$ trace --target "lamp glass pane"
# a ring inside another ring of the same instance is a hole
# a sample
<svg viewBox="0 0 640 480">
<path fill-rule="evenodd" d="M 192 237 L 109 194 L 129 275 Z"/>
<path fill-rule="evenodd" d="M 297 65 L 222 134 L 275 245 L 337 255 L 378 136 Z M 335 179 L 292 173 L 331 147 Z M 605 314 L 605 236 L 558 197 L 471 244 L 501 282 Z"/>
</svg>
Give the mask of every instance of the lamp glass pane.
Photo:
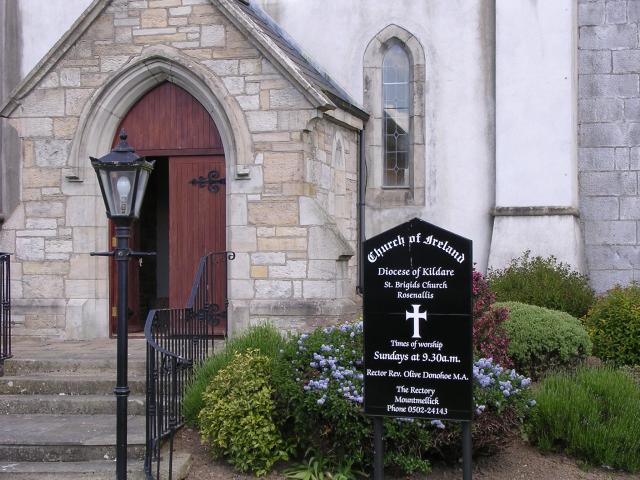
<svg viewBox="0 0 640 480">
<path fill-rule="evenodd" d="M 146 169 L 142 168 L 139 171 L 138 185 L 136 191 L 136 195 L 134 213 L 134 218 L 139 218 L 141 208 L 145 194 L 150 172 Z"/>
<path fill-rule="evenodd" d="M 106 207 L 109 214 L 113 214 L 117 213 L 116 208 L 116 204 L 111 193 L 111 187 L 109 175 L 109 170 L 101 169 L 97 171 L 99 172 L 101 188 L 102 188 L 105 201 L 107 203 Z"/>
<path fill-rule="evenodd" d="M 135 170 L 111 170 L 109 174 L 111 189 L 112 202 L 115 207 L 111 212 L 112 215 L 116 215 L 129 216 L 133 202 L 134 189 L 136 172 Z"/>
</svg>

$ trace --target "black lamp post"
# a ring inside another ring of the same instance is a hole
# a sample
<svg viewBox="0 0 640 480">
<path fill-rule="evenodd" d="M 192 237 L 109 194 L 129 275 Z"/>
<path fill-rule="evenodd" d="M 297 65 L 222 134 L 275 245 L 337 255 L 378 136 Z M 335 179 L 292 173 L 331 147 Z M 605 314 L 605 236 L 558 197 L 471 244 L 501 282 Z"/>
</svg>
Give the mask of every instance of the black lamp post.
<svg viewBox="0 0 640 480">
<path fill-rule="evenodd" d="M 114 392 L 116 396 L 116 420 L 117 424 L 116 439 L 116 479 L 127 480 L 127 404 L 129 389 L 127 380 L 128 358 L 128 263 L 131 256 L 150 255 L 130 251 L 129 245 L 131 223 L 138 218 L 150 174 L 155 163 L 137 155 L 132 147 L 126 143 L 127 136 L 123 129 L 120 135 L 120 142 L 110 153 L 98 159 L 91 157 L 91 163 L 96 172 L 107 211 L 107 217 L 114 221 L 117 244 L 115 250 L 105 253 L 92 253 L 92 255 L 113 256 L 117 264 L 118 287 L 117 324 L 117 380 Z"/>
</svg>

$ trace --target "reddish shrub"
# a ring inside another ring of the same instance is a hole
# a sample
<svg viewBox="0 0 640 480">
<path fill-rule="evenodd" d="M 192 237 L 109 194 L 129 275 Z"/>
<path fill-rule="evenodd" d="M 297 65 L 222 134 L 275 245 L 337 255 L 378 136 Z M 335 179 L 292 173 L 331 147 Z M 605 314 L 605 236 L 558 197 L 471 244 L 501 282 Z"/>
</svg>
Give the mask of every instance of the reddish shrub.
<svg viewBox="0 0 640 480">
<path fill-rule="evenodd" d="M 505 307 L 491 308 L 496 298 L 489 288 L 488 282 L 480 272 L 474 271 L 472 288 L 473 298 L 473 336 L 474 354 L 481 357 L 490 358 L 504 367 L 509 368 L 513 366 L 512 361 L 508 355 L 509 339 L 502 323 L 508 318 L 508 311 Z"/>
</svg>

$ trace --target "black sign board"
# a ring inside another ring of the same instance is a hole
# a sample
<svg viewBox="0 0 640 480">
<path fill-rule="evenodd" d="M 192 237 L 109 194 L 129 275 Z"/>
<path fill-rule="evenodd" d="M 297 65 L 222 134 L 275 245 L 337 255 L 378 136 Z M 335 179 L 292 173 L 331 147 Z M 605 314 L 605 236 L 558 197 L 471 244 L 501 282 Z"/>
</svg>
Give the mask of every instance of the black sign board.
<svg viewBox="0 0 640 480">
<path fill-rule="evenodd" d="M 414 219 L 389 230 L 364 242 L 364 319 L 365 413 L 369 415 L 445 419 L 468 421 L 472 420 L 472 241 L 418 219 Z"/>
</svg>

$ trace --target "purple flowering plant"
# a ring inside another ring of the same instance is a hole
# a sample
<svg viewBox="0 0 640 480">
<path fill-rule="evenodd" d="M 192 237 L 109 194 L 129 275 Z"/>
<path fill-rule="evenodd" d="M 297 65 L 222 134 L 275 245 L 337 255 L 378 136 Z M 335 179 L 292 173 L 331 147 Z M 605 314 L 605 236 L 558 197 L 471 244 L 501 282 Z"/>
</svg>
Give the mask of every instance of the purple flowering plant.
<svg viewBox="0 0 640 480">
<path fill-rule="evenodd" d="M 292 411 L 290 432 L 297 437 L 296 443 L 305 450 L 310 448 L 330 459 L 350 458 L 358 465 L 365 468 L 370 460 L 372 431 L 371 422 L 363 414 L 363 348 L 362 321 L 317 329 L 311 333 L 301 335 L 291 341 L 285 356 L 291 381 L 286 396 L 288 400 L 287 407 Z M 489 358 L 480 358 L 473 364 L 474 392 L 474 442 L 486 452 L 496 451 L 493 447 L 509 431 L 517 430 L 529 407 L 530 396 L 529 387 L 531 381 L 513 370 L 503 367 Z M 385 420 L 385 437 L 387 444 L 386 465 L 404 472 L 429 471 L 429 458 L 438 456 L 451 459 L 458 449 L 460 429 L 458 423 L 436 420 L 389 418 Z M 495 439 L 488 432 L 499 432 Z"/>
<path fill-rule="evenodd" d="M 492 410 L 499 414 L 507 408 L 515 408 L 522 410 L 529 406 L 531 379 L 519 374 L 513 369 L 505 368 L 495 362 L 490 358 L 480 358 L 473 364 L 474 391 L 475 413 L 477 417 L 484 413 Z"/>
<path fill-rule="evenodd" d="M 289 420 L 289 434 L 296 437 L 295 443 L 301 452 L 311 451 L 337 466 L 347 459 L 359 467 L 366 468 L 372 458 L 372 425 L 370 419 L 363 414 L 363 348 L 362 321 L 321 328 L 293 339 L 284 354 L 286 364 L 289 370 L 289 384 L 283 386 L 282 395 L 286 407 L 291 414 Z M 407 473 L 429 470 L 429 462 L 425 459 L 427 450 L 431 444 L 429 422 L 404 422 L 390 419 L 385 422 L 386 446 L 385 463 L 389 468 Z"/>
</svg>

